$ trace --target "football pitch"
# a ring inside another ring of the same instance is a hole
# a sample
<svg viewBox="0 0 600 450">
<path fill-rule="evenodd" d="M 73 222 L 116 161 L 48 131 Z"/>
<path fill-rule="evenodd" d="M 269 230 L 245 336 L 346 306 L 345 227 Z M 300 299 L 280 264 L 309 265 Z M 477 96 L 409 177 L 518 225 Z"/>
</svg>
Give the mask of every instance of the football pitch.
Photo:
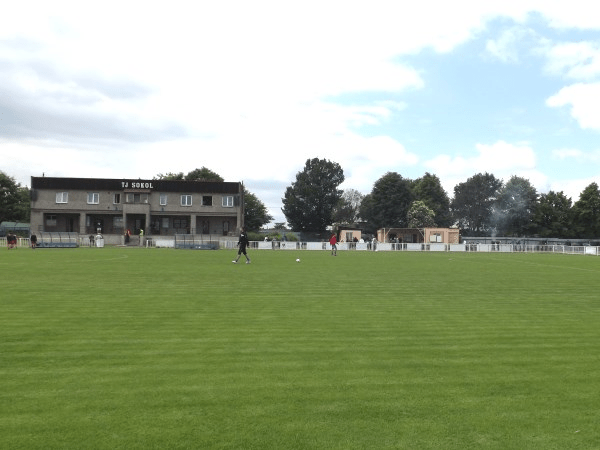
<svg viewBox="0 0 600 450">
<path fill-rule="evenodd" d="M 253 264 L 232 264 L 233 250 L 205 251 L 108 247 L 104 248 L 0 250 L 3 283 L 0 300 L 0 449 L 403 449 L 600 449 L 600 257 L 544 254 L 341 252 L 335 258 L 325 251 L 249 251 Z"/>
</svg>

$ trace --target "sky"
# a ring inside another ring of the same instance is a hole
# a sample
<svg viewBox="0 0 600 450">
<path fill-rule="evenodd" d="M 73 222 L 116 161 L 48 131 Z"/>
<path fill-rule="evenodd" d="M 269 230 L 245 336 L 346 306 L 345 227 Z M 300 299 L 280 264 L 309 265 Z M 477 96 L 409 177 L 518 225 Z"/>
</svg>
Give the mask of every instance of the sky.
<svg viewBox="0 0 600 450">
<path fill-rule="evenodd" d="M 414 180 L 428 173 L 437 175 L 451 199 L 456 185 L 479 173 L 489 172 L 506 182 L 514 175 L 528 179 L 539 193 L 562 192 L 576 202 L 585 186 L 600 180 L 600 6 L 590 0 L 446 1 L 411 2 L 401 1 L 180 1 L 169 4 L 130 1 L 60 2 L 4 2 L 0 19 L 0 169 L 25 187 L 33 176 L 145 179 L 207 167 L 229 181 L 240 181 L 266 205 L 275 222 L 286 222 L 281 210 L 284 193 L 310 158 L 326 159 L 341 165 L 346 181 L 339 187 L 369 194 L 375 182 L 389 171 Z"/>
</svg>

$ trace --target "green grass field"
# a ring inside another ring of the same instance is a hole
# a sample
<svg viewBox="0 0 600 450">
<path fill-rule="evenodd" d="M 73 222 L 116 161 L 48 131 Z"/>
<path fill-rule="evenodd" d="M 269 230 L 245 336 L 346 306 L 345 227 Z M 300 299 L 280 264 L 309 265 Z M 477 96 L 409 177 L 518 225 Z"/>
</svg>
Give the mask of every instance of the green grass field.
<svg viewBox="0 0 600 450">
<path fill-rule="evenodd" d="M 0 250 L 3 283 L 0 304 L 0 449 L 210 449 L 600 449 L 600 257 L 522 254 L 339 252 L 337 258 L 320 251 L 251 251 L 252 264 L 232 264 L 233 251 L 104 248 Z"/>
</svg>

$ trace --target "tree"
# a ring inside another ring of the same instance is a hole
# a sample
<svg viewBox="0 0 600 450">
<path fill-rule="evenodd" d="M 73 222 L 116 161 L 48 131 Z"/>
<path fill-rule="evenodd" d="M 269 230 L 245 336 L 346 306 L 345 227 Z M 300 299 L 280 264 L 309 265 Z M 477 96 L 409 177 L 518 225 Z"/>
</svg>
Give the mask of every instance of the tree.
<svg viewBox="0 0 600 450">
<path fill-rule="evenodd" d="M 508 182 L 500 189 L 497 201 L 494 210 L 493 218 L 494 223 L 500 234 L 507 236 L 525 236 L 529 235 L 532 228 L 532 219 L 537 204 L 538 196 L 536 189 L 527 179 L 513 175 Z"/>
<path fill-rule="evenodd" d="M 334 209 L 333 219 L 335 223 L 352 224 L 356 223 L 359 219 L 359 211 L 364 195 L 354 189 L 348 189 L 343 192 L 341 199 Z"/>
<path fill-rule="evenodd" d="M 184 180 L 189 181 L 209 181 L 224 182 L 224 178 L 215 172 L 203 166 L 202 168 L 194 170 L 185 175 Z"/>
<path fill-rule="evenodd" d="M 158 174 L 155 178 L 160 180 L 189 181 L 209 181 L 224 182 L 224 178 L 215 172 L 203 166 L 203 167 L 199 169 L 195 169 L 189 172 L 185 176 L 183 172 L 175 173 L 169 172 L 165 174 Z"/>
<path fill-rule="evenodd" d="M 414 197 L 412 190 L 412 184 L 410 180 L 404 178 L 399 174 L 395 172 L 388 172 L 375 182 L 371 193 L 365 196 L 361 205 L 361 216 L 368 224 L 367 229 L 372 232 L 383 227 L 405 227 L 408 225 L 407 214 Z"/>
<path fill-rule="evenodd" d="M 593 182 L 582 191 L 579 200 L 573 205 L 573 216 L 577 235 L 581 238 L 596 238 L 600 237 L 600 190 L 597 183 Z"/>
<path fill-rule="evenodd" d="M 377 232 L 377 223 L 374 217 L 375 213 L 376 213 L 374 205 L 373 195 L 370 193 L 363 197 L 360 207 L 360 217 L 363 221 L 362 225 L 364 232 L 374 234 Z"/>
<path fill-rule="evenodd" d="M 21 222 L 29 222 L 30 218 L 30 202 L 29 191 L 26 187 L 22 187 L 15 179 L 0 171 L 0 222 L 6 221 Z"/>
<path fill-rule="evenodd" d="M 429 173 L 425 173 L 423 177 L 416 179 L 413 184 L 413 191 L 417 200 L 421 200 L 424 204 L 434 212 L 434 220 L 437 226 L 445 227 L 449 227 L 452 223 L 450 211 L 450 200 L 445 190 L 444 190 L 438 177 Z"/>
<path fill-rule="evenodd" d="M 17 196 L 18 200 L 15 209 L 15 217 L 16 221 L 27 223 L 31 222 L 30 221 L 31 209 L 31 199 L 30 190 L 26 186 L 22 186 L 18 185 L 17 192 Z"/>
<path fill-rule="evenodd" d="M 410 228 L 415 228 L 436 227 L 435 218 L 435 212 L 430 208 L 421 200 L 418 200 L 413 202 L 407 214 L 408 226 Z"/>
<path fill-rule="evenodd" d="M 492 220 L 493 208 L 498 195 L 499 190 L 502 186 L 502 182 L 493 175 L 487 173 L 483 174 L 479 173 L 470 178 L 466 181 L 455 186 L 454 191 L 454 197 L 451 203 L 451 207 L 454 217 L 458 222 L 466 236 L 477 236 L 493 232 L 493 225 Z"/>
<path fill-rule="evenodd" d="M 575 236 L 572 230 L 572 203 L 571 199 L 566 197 L 562 191 L 557 193 L 550 190 L 547 194 L 542 194 L 537 203 L 532 219 L 532 232 L 541 237 L 570 238 L 574 238 Z"/>
<path fill-rule="evenodd" d="M 324 232 L 327 226 L 333 224 L 333 211 L 342 196 L 342 191 L 337 188 L 345 179 L 341 165 L 328 160 L 314 158 L 306 161 L 304 169 L 296 174 L 296 181 L 288 187 L 282 200 L 284 206 L 282 210 L 290 226 L 297 231 Z"/>
<path fill-rule="evenodd" d="M 248 231 L 257 231 L 264 225 L 272 221 L 275 218 L 269 214 L 268 210 L 262 201 L 260 201 L 256 195 L 247 191 L 244 186 L 244 222 L 245 226 Z"/>
<path fill-rule="evenodd" d="M 166 174 L 159 173 L 155 178 L 159 180 L 165 180 L 180 181 L 184 180 L 184 176 L 183 172 L 175 173 L 170 172 Z"/>
</svg>

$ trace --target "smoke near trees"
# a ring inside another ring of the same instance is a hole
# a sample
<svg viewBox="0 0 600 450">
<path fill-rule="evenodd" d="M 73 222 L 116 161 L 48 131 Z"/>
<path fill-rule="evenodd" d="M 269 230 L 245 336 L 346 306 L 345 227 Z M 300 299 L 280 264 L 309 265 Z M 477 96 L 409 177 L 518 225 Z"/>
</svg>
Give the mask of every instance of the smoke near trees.
<svg viewBox="0 0 600 450">
<path fill-rule="evenodd" d="M 394 227 L 459 226 L 463 237 L 487 236 L 508 237 L 544 237 L 600 239 L 600 187 L 594 182 L 584 189 L 578 201 L 574 203 L 562 192 L 538 193 L 530 181 L 523 177 L 513 176 L 506 182 L 489 173 L 479 173 L 456 185 L 451 201 L 442 187 L 437 176 L 427 173 L 419 179 L 411 181 L 394 172 L 388 172 L 375 182 L 372 191 L 364 197 L 359 212 L 365 232 L 373 232 L 380 227 Z"/>
</svg>

